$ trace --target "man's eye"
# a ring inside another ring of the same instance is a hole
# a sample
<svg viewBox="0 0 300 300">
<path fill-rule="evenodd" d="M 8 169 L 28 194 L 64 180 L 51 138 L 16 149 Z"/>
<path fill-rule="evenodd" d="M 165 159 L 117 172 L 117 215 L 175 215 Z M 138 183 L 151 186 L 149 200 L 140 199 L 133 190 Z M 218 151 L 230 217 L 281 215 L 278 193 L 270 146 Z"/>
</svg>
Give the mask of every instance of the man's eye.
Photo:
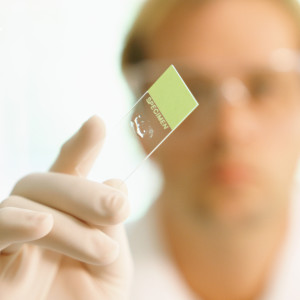
<svg viewBox="0 0 300 300">
<path fill-rule="evenodd" d="M 251 82 L 250 85 L 249 89 L 253 97 L 259 97 L 271 95 L 275 90 L 276 88 L 274 81 L 270 79 L 258 79 Z"/>
<path fill-rule="evenodd" d="M 211 99 L 215 97 L 216 93 L 216 88 L 213 86 L 211 84 L 199 81 L 195 81 L 193 82 L 187 82 L 187 85 L 191 92 L 198 101 L 206 101 Z"/>
</svg>

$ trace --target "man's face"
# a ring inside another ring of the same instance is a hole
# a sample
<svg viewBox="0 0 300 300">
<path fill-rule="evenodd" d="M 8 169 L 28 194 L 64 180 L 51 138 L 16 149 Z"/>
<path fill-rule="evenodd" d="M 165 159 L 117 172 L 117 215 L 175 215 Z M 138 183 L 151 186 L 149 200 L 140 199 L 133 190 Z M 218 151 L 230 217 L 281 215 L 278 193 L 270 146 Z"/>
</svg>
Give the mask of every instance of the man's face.
<svg viewBox="0 0 300 300">
<path fill-rule="evenodd" d="M 201 87 L 219 86 L 219 91 L 213 103 L 206 103 L 212 100 L 204 95 L 200 96 L 199 106 L 181 126 L 168 139 L 153 156 L 161 166 L 165 179 L 165 186 L 178 202 L 173 205 L 194 210 L 219 220 L 243 220 L 267 215 L 286 208 L 300 149 L 300 76 L 294 72 L 276 73 L 269 69 L 270 59 L 279 48 L 297 49 L 296 29 L 289 15 L 270 1 L 259 0 L 247 1 L 230 0 L 226 1 L 214 1 L 206 5 L 192 8 L 184 5 L 173 11 L 160 27 L 147 47 L 150 58 L 154 60 L 166 60 L 176 65 L 177 60 L 188 62 L 193 74 L 200 74 L 193 83 L 197 88 L 197 78 Z M 254 86 L 254 94 L 247 94 L 247 102 L 237 99 L 243 91 L 242 81 L 249 87 Z M 207 94 L 211 95 L 215 90 L 212 88 Z M 188 75 L 185 76 L 189 86 Z M 181 75 L 185 78 L 184 70 Z"/>
</svg>

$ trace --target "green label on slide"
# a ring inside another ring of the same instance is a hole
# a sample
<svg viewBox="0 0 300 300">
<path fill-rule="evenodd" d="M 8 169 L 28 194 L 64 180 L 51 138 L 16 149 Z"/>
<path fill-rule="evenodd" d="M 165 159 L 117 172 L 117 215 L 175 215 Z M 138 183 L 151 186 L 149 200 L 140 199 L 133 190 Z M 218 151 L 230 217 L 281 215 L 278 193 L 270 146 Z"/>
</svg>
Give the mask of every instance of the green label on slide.
<svg viewBox="0 0 300 300">
<path fill-rule="evenodd" d="M 182 79 L 173 65 L 171 65 L 151 87 L 148 91 L 149 94 L 154 101 L 161 114 L 162 114 L 166 122 L 170 127 L 173 130 L 182 123 L 182 122 L 199 104 L 191 93 Z"/>
</svg>

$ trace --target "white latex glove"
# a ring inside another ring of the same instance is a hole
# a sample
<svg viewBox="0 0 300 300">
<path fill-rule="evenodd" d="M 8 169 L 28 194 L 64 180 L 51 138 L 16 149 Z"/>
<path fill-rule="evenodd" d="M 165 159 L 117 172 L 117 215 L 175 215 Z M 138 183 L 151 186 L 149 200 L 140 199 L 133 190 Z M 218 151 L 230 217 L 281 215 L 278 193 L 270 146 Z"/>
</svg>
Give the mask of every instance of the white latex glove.
<svg viewBox="0 0 300 300">
<path fill-rule="evenodd" d="M 102 184 L 84 179 L 90 169 L 100 150 L 104 137 L 104 125 L 98 117 L 92 117 L 81 128 L 62 148 L 59 156 L 49 173 L 31 174 L 21 179 L 14 188 L 10 196 L 0 204 L 0 300 L 66 300 L 70 299 L 99 300 L 123 300 L 128 298 L 132 269 L 132 265 L 127 242 L 122 223 L 128 214 L 128 204 L 126 191 L 115 188 L 121 185 L 119 180 L 111 180 Z"/>
</svg>

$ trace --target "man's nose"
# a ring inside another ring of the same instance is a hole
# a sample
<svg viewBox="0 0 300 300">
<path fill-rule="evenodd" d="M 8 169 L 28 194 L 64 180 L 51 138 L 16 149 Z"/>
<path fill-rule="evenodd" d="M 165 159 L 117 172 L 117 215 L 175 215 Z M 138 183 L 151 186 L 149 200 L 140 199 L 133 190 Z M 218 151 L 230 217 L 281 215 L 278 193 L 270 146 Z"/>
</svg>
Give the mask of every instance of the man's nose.
<svg viewBox="0 0 300 300">
<path fill-rule="evenodd" d="M 223 82 L 220 88 L 220 98 L 216 110 L 216 127 L 218 136 L 228 142 L 230 141 L 242 143 L 249 142 L 253 137 L 257 129 L 257 115 L 251 107 L 251 96 L 247 88 L 242 81 L 236 78 L 230 78 Z"/>
<path fill-rule="evenodd" d="M 243 82 L 240 79 L 232 77 L 227 79 L 223 81 L 220 87 L 221 94 L 225 101 L 226 101 L 233 106 L 240 106 L 245 104 L 249 100 L 250 94 L 247 88 Z"/>
</svg>

